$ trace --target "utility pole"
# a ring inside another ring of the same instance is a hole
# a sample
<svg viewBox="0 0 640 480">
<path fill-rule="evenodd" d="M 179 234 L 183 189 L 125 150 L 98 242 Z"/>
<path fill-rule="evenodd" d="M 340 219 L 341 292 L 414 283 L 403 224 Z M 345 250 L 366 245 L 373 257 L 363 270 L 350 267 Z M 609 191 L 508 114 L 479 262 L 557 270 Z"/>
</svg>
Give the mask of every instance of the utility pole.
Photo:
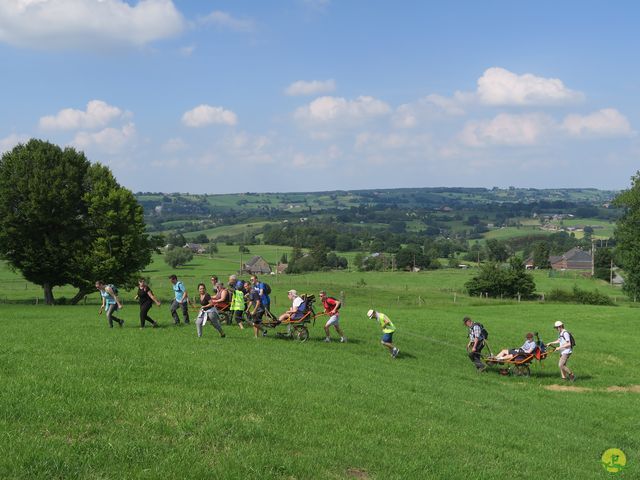
<svg viewBox="0 0 640 480">
<path fill-rule="evenodd" d="M 613 285 L 613 259 L 611 259 L 610 268 L 610 285 Z"/>
<path fill-rule="evenodd" d="M 595 240 L 592 239 L 591 258 L 591 272 L 592 278 L 595 274 Z"/>
</svg>

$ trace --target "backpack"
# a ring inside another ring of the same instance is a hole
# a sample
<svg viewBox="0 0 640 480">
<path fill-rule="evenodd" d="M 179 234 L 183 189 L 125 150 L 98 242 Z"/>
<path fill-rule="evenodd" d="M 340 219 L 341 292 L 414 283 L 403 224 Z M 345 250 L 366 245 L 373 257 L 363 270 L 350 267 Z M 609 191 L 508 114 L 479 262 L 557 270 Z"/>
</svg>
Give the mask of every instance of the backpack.
<svg viewBox="0 0 640 480">
<path fill-rule="evenodd" d="M 481 323 L 476 322 L 475 325 L 478 325 L 481 329 L 481 334 L 482 340 L 484 340 L 488 339 L 489 333 Z"/>
<path fill-rule="evenodd" d="M 112 284 L 108 284 L 107 286 L 111 289 L 116 296 L 117 296 L 119 292 L 117 287 L 116 286 Z"/>
<path fill-rule="evenodd" d="M 569 336 L 569 341 L 571 348 L 575 347 L 576 343 L 574 338 L 572 334 L 569 332 L 565 330 L 566 332 Z"/>
<path fill-rule="evenodd" d="M 263 284 L 263 288 L 264 294 L 269 295 L 271 294 L 271 286 L 270 288 L 269 284 L 262 282 Z"/>
</svg>

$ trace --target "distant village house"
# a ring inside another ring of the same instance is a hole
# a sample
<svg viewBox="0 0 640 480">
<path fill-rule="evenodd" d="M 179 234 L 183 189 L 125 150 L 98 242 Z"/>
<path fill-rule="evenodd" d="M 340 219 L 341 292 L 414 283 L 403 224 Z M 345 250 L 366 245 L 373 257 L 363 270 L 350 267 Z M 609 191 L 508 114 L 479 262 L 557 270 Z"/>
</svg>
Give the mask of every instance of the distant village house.
<svg viewBox="0 0 640 480">
<path fill-rule="evenodd" d="M 194 243 L 186 243 L 184 247 L 185 248 L 196 254 L 201 254 L 206 253 L 206 250 L 202 245 Z"/>
<path fill-rule="evenodd" d="M 575 270 L 592 272 L 592 256 L 590 252 L 585 251 L 578 247 L 574 247 L 562 255 L 556 256 L 549 256 L 549 262 L 553 270 Z M 526 269 L 531 269 L 535 268 L 534 262 L 531 256 L 524 261 Z"/>
<path fill-rule="evenodd" d="M 272 270 L 268 262 L 260 256 L 254 256 L 247 262 L 243 266 L 241 274 L 242 273 L 259 275 L 257 274 L 271 274 Z"/>
</svg>

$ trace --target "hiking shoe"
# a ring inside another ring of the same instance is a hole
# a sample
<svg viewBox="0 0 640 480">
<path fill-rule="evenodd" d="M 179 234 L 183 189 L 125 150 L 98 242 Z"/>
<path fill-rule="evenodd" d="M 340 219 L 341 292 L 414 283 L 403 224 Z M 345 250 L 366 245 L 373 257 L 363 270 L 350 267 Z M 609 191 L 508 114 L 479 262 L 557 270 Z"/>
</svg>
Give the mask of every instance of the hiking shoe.
<svg viewBox="0 0 640 480">
<path fill-rule="evenodd" d="M 394 347 L 392 351 L 392 357 L 395 358 L 396 358 L 399 353 L 399 349 Z"/>
<path fill-rule="evenodd" d="M 265 337 L 267 336 L 267 331 L 265 330 L 262 331 L 262 336 Z"/>
<path fill-rule="evenodd" d="M 570 374 L 569 379 L 572 382 L 576 381 L 575 380 L 575 376 L 574 374 Z"/>
<path fill-rule="evenodd" d="M 224 333 L 220 335 L 221 338 L 225 338 L 226 337 L 226 333 L 225 335 Z"/>
<path fill-rule="evenodd" d="M 340 342 L 341 343 L 346 343 L 347 341 L 348 340 L 344 337 L 341 337 Z"/>
<path fill-rule="evenodd" d="M 125 320 L 120 320 L 119 325 L 121 327 L 123 327 L 125 322 L 123 321 Z"/>
<path fill-rule="evenodd" d="M 159 326 L 157 322 L 155 322 L 152 324 L 152 328 L 158 328 Z"/>
<path fill-rule="evenodd" d="M 328 337 L 327 336 L 324 340 L 325 343 L 327 343 L 331 342 L 331 339 Z"/>
<path fill-rule="evenodd" d="M 482 372 L 486 371 L 487 367 L 485 364 L 483 367 L 476 368 L 478 373 L 482 373 Z"/>
</svg>

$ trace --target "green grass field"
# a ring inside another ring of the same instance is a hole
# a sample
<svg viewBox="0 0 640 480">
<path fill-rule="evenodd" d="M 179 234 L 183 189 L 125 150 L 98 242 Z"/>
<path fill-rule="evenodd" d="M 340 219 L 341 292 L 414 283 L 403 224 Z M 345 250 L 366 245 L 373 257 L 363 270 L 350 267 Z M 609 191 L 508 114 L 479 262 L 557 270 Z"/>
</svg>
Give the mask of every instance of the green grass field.
<svg viewBox="0 0 640 480">
<path fill-rule="evenodd" d="M 290 288 L 315 293 L 322 288 L 345 299 L 341 323 L 350 342 L 325 344 L 320 323 L 310 327 L 312 337 L 304 343 L 269 336 L 255 340 L 250 331 L 226 326 L 227 338 L 221 339 L 209 326 L 200 340 L 193 326 L 172 327 L 167 302 L 150 312 L 163 328 L 139 330 L 137 305 L 128 302 L 121 313 L 125 328 L 108 329 L 105 318 L 97 316 L 97 296 L 90 297 L 87 305 L 77 307 L 0 304 L 0 439 L 0 479 L 66 478 L 375 479 L 428 479 L 573 478 L 611 478 L 599 463 L 607 448 L 620 448 L 627 454 L 628 468 L 619 478 L 639 478 L 638 398 L 637 308 L 625 301 L 617 308 L 476 299 L 463 296 L 461 287 L 474 271 L 444 270 L 416 274 L 341 272 L 269 277 L 278 311 L 285 309 L 285 292 Z M 477 375 L 465 354 L 466 332 L 460 318 L 470 314 L 490 331 L 490 346 L 496 348 L 519 346 L 526 331 L 539 331 L 545 341 L 554 339 L 552 323 L 563 318 L 578 344 L 570 363 L 579 378 L 572 386 L 560 383 L 555 356 L 534 369 L 531 378 L 500 376 L 496 370 Z M 237 268 L 233 251 L 224 251 L 216 258 L 197 257 L 190 265 L 176 271 L 190 290 L 214 272 L 222 277 Z M 379 344 L 380 329 L 364 315 L 371 306 L 389 314 L 398 329 L 394 339 L 401 352 L 394 361 Z M 580 277 L 552 277 L 535 271 L 539 291 L 549 288 L 597 288 L 613 296 L 621 293 L 603 283 Z M 155 290 L 164 301 L 169 299 L 168 267 L 157 257 L 148 272 Z M 27 299 L 38 290 L 21 280 L 23 290 L 11 291 L 11 297 Z M 9 286 L 19 276 L 0 268 L 0 285 Z M 265 256 L 276 257 L 275 247 L 261 247 Z"/>
</svg>

